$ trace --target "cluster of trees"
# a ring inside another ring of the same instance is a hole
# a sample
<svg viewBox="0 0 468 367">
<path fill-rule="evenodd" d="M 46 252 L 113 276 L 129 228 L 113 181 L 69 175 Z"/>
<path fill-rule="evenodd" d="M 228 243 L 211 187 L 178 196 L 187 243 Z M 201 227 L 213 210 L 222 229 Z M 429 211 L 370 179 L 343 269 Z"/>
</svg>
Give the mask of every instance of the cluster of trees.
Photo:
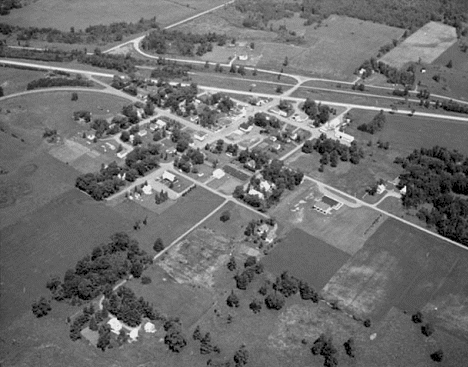
<svg viewBox="0 0 468 367">
<path fill-rule="evenodd" d="M 382 109 L 371 121 L 367 123 L 363 123 L 357 127 L 358 130 L 372 134 L 376 134 L 375 133 L 380 131 L 383 129 L 386 122 L 386 118 Z"/>
<path fill-rule="evenodd" d="M 187 339 L 182 330 L 182 325 L 179 318 L 168 319 L 164 324 L 164 329 L 166 333 L 164 340 L 165 343 L 172 352 L 179 353 L 187 344 Z"/>
<path fill-rule="evenodd" d="M 92 303 L 88 306 L 90 307 L 85 306 L 80 314 L 76 315 L 70 323 L 69 336 L 72 341 L 75 341 L 81 339 L 81 331 L 89 324 L 90 329 L 96 332 L 98 328 L 98 324 L 108 317 L 108 313 L 107 309 L 103 308 L 103 310 L 96 312 Z"/>
<path fill-rule="evenodd" d="M 118 71 L 128 73 L 135 71 L 135 66 L 143 63 L 143 60 L 138 60 L 128 55 L 121 55 L 103 54 L 97 48 L 94 54 L 88 55 L 86 51 L 74 50 L 70 51 L 58 50 L 47 50 L 43 51 L 27 49 L 22 49 L 10 48 L 4 45 L 0 45 L 0 57 L 11 58 L 19 58 L 39 61 L 58 62 L 67 62 L 76 61 L 80 63 L 87 64 L 101 68 L 117 70 Z"/>
<path fill-rule="evenodd" d="M 148 95 L 149 100 L 157 106 L 161 108 L 170 108 L 172 112 L 176 113 L 179 115 L 189 116 L 191 111 L 197 111 L 193 102 L 197 96 L 198 90 L 197 85 L 193 83 L 187 86 L 184 86 L 180 84 L 176 85 L 172 85 L 167 82 L 159 80 L 157 84 L 157 90 Z M 181 104 L 184 108 L 184 113 L 181 109 Z"/>
<path fill-rule="evenodd" d="M 263 128 L 280 129 L 281 127 L 280 120 L 275 117 L 262 112 L 257 112 L 253 117 L 249 116 L 248 122 L 251 123 L 255 124 L 255 125 Z"/>
<path fill-rule="evenodd" d="M 0 4 L 0 16 L 3 15 L 8 15 L 12 9 L 18 9 L 22 7 L 23 5 L 21 0 L 3 0 Z"/>
<path fill-rule="evenodd" d="M 131 327 L 137 327 L 141 322 L 143 316 L 151 320 L 155 320 L 158 319 L 158 314 L 154 309 L 152 305 L 145 301 L 143 297 L 137 298 L 133 291 L 129 287 L 121 286 L 106 299 L 106 306 L 109 312 L 115 316 L 125 324 Z"/>
<path fill-rule="evenodd" d="M 468 105 L 459 103 L 451 100 L 449 101 L 444 100 L 440 105 L 444 110 L 454 112 L 468 114 Z M 436 103 L 438 102 L 437 100 Z"/>
<path fill-rule="evenodd" d="M 248 148 L 240 151 L 237 159 L 241 163 L 247 168 L 251 169 L 247 164 L 251 161 L 255 162 L 255 167 L 252 169 L 257 170 L 261 169 L 265 164 L 267 164 L 270 158 L 266 152 L 262 150 L 254 148 L 255 149 L 249 150 Z"/>
<path fill-rule="evenodd" d="M 324 334 L 321 334 L 318 339 L 316 339 L 311 348 L 311 353 L 314 355 L 320 355 L 324 357 L 324 367 L 334 367 L 338 365 L 337 355 L 338 351 L 333 344 L 333 340 L 331 336 L 328 336 Z"/>
<path fill-rule="evenodd" d="M 115 283 L 131 274 L 135 277 L 139 279 L 144 268 L 152 262 L 151 258 L 145 251 L 140 249 L 137 241 L 132 239 L 125 232 L 120 232 L 113 235 L 108 243 L 94 248 L 89 256 L 87 255 L 78 261 L 74 269 L 67 270 L 62 281 L 57 277 L 52 278 L 46 285 L 55 300 L 60 301 L 66 300 L 72 302 L 87 301 L 92 299 L 103 293 L 109 295 Z"/>
<path fill-rule="evenodd" d="M 179 64 L 175 61 L 173 62 L 167 61 L 163 59 L 158 59 L 158 64 L 160 64 L 160 60 L 164 60 L 164 64 L 161 65 L 152 70 L 151 74 L 151 78 L 160 79 L 165 79 L 182 78 L 187 77 L 189 71 L 192 70 L 192 65 L 188 64 Z"/>
<path fill-rule="evenodd" d="M 200 354 L 204 355 L 214 353 L 220 353 L 220 348 L 212 343 L 211 336 L 212 335 L 208 332 L 204 335 L 202 334 L 199 326 L 197 324 L 197 326 L 192 336 L 193 340 L 197 341 L 197 339 L 200 343 Z"/>
<path fill-rule="evenodd" d="M 323 105 L 320 103 L 318 104 L 313 100 L 308 97 L 302 106 L 302 110 L 308 115 L 311 120 L 314 120 L 314 126 L 318 127 L 328 121 L 331 113 L 336 113 L 336 111 L 327 105 Z"/>
<path fill-rule="evenodd" d="M 132 182 L 139 176 L 143 176 L 149 171 L 155 168 L 159 167 L 159 158 L 158 160 L 160 146 L 156 144 L 149 144 L 148 148 L 138 147 L 128 154 L 126 158 L 124 167 L 118 166 L 116 162 L 112 162 L 108 166 L 103 168 L 97 173 L 88 173 L 78 176 L 75 183 L 76 187 L 90 195 L 94 199 L 99 201 L 104 199 L 119 191 L 121 187 L 125 186 L 125 181 Z M 122 178 L 125 174 L 125 179 L 119 178 L 119 174 Z"/>
<path fill-rule="evenodd" d="M 400 84 L 404 86 L 412 86 L 415 81 L 415 65 L 411 64 L 405 69 L 400 70 L 387 64 L 372 57 L 370 60 L 366 60 L 362 63 L 360 67 L 356 69 L 356 73 L 359 73 L 360 69 L 365 69 L 361 76 L 364 78 L 369 77 L 374 72 L 380 73 L 386 77 L 388 83 L 396 84 Z"/>
<path fill-rule="evenodd" d="M 86 122 L 90 122 L 91 120 L 91 112 L 89 111 L 83 110 L 79 110 L 81 111 L 77 111 L 73 112 L 73 117 L 75 121 L 79 121 L 77 120 L 82 119 Z"/>
<path fill-rule="evenodd" d="M 358 164 L 361 158 L 364 158 L 364 152 L 362 148 L 358 147 L 357 143 L 353 141 L 349 147 L 341 143 L 337 140 L 327 138 L 325 134 L 321 134 L 319 138 L 314 141 L 308 140 L 303 144 L 302 152 L 310 154 L 315 150 L 322 156 L 320 162 L 322 164 L 322 168 L 329 163 L 333 167 L 337 167 L 339 160 L 344 162 L 349 161 L 354 164 Z"/>
<path fill-rule="evenodd" d="M 155 17 L 150 19 L 140 19 L 137 23 L 128 22 L 115 22 L 108 25 L 103 24 L 90 26 L 82 30 L 76 30 L 72 26 L 69 31 L 63 31 L 53 28 L 45 28 L 12 26 L 8 28 L 8 35 L 16 33 L 18 41 L 27 41 L 32 40 L 53 43 L 80 44 L 104 44 L 122 41 L 123 37 L 143 32 L 152 29 L 159 29 Z"/>
<path fill-rule="evenodd" d="M 419 208 L 418 217 L 426 222 L 428 226 L 434 226 L 440 234 L 468 246 L 468 159 L 458 152 L 449 150 L 445 148 L 436 146 L 431 149 L 424 149 L 416 150 L 404 159 L 398 157 L 395 162 L 402 165 L 406 172 L 400 175 L 400 187 L 406 186 L 406 193 L 402 198 L 403 205 L 408 208 Z M 430 204 L 429 210 L 424 204 Z"/>
<path fill-rule="evenodd" d="M 52 310 L 50 302 L 50 300 L 46 299 L 46 298 L 42 296 L 32 304 L 32 311 L 34 315 L 38 318 L 45 316 Z"/>
<path fill-rule="evenodd" d="M 222 93 L 216 93 L 211 95 L 204 99 L 204 102 L 209 105 L 216 105 L 217 110 L 218 110 L 223 113 L 227 113 L 231 111 L 235 106 L 235 104 L 233 100 L 228 96 Z"/>
<path fill-rule="evenodd" d="M 212 51 L 213 43 L 216 43 L 221 46 L 225 44 L 227 39 L 226 35 L 219 34 L 212 32 L 202 34 L 184 33 L 180 31 L 170 30 L 163 30 L 159 29 L 151 32 L 142 40 L 141 44 L 142 50 L 153 51 L 158 54 L 174 53 L 183 56 L 192 56 L 196 55 L 201 56 L 208 52 Z"/>
<path fill-rule="evenodd" d="M 189 148 L 180 158 L 176 157 L 174 161 L 174 167 L 178 168 L 187 173 L 192 172 L 196 165 L 204 164 L 204 155 L 199 149 L 195 149 Z"/>
<path fill-rule="evenodd" d="M 155 195 L 155 203 L 159 205 L 159 204 L 163 203 L 169 199 L 168 193 L 163 190 L 159 191 L 161 192 L 156 192 Z"/>
<path fill-rule="evenodd" d="M 90 87 L 94 84 L 90 81 L 85 79 L 79 78 L 40 78 L 32 81 L 27 84 L 27 90 L 32 90 L 42 88 L 48 88 L 68 86 L 79 87 Z"/>
<path fill-rule="evenodd" d="M 263 273 L 264 269 L 262 264 L 258 263 L 255 256 L 249 256 L 244 264 L 244 270 L 240 273 L 236 274 L 235 278 L 237 288 L 242 290 L 246 290 L 248 285 L 253 281 L 255 274 L 259 274 Z M 233 259 L 231 258 L 228 264 L 228 268 L 232 267 L 232 263 Z M 234 268 L 237 268 L 237 265 L 235 265 L 235 259 L 234 261 Z"/>
</svg>

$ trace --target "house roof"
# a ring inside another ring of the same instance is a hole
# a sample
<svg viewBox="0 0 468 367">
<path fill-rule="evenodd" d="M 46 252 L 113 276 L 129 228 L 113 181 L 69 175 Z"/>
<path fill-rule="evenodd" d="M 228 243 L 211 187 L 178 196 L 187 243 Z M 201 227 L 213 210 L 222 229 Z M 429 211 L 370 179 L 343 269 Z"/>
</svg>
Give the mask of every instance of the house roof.
<svg viewBox="0 0 468 367">
<path fill-rule="evenodd" d="M 321 202 L 322 202 L 330 206 L 330 207 L 334 207 L 335 205 L 339 204 L 339 202 L 327 196 L 323 196 L 321 200 Z"/>
<path fill-rule="evenodd" d="M 175 181 L 176 177 L 175 175 L 170 172 L 166 171 L 164 171 L 162 177 L 164 179 L 168 180 L 172 182 L 173 181 Z"/>
<path fill-rule="evenodd" d="M 123 325 L 117 318 L 113 317 L 107 323 L 110 327 L 112 332 L 119 334 L 120 330 L 122 329 Z"/>
<path fill-rule="evenodd" d="M 321 202 L 315 202 L 314 207 L 321 210 L 325 212 L 329 211 L 331 208 L 331 206 L 325 203 L 320 201 Z"/>
</svg>

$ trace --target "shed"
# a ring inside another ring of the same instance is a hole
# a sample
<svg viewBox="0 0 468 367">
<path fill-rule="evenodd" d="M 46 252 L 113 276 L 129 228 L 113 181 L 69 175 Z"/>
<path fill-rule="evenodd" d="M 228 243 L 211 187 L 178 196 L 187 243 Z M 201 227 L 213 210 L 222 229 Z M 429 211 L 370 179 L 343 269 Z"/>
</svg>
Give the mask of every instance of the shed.
<svg viewBox="0 0 468 367">
<path fill-rule="evenodd" d="M 219 168 L 215 170 L 214 170 L 212 174 L 213 177 L 217 179 L 220 179 L 225 176 L 225 174 L 224 170 L 223 170 Z"/>
</svg>

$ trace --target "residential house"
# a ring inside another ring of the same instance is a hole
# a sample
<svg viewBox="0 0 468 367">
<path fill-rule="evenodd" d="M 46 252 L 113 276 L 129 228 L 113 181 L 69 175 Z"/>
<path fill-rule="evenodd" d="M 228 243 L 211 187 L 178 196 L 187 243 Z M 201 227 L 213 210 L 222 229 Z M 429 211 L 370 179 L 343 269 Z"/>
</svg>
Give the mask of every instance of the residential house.
<svg viewBox="0 0 468 367">
<path fill-rule="evenodd" d="M 106 323 L 110 326 L 112 332 L 118 335 L 119 335 L 121 328 L 122 330 L 123 324 L 117 318 L 113 317 Z"/>
<path fill-rule="evenodd" d="M 253 130 L 253 125 L 248 124 L 250 123 L 245 122 L 243 123 L 239 126 L 239 130 L 244 131 L 242 132 L 248 133 Z"/>
<path fill-rule="evenodd" d="M 379 195 L 381 194 L 386 190 L 386 186 L 382 184 L 379 184 L 377 187 L 377 194 Z"/>
<path fill-rule="evenodd" d="M 263 200 L 264 198 L 264 194 L 252 188 L 248 191 L 248 195 L 256 196 L 261 199 Z"/>
<path fill-rule="evenodd" d="M 172 173 L 168 171 L 164 171 L 162 175 L 162 179 L 173 183 L 174 182 L 177 180 L 176 176 Z"/>
<path fill-rule="evenodd" d="M 219 168 L 215 170 L 214 170 L 212 174 L 213 177 L 217 179 L 220 179 L 225 176 L 225 174 L 224 170 L 223 170 Z"/>
</svg>

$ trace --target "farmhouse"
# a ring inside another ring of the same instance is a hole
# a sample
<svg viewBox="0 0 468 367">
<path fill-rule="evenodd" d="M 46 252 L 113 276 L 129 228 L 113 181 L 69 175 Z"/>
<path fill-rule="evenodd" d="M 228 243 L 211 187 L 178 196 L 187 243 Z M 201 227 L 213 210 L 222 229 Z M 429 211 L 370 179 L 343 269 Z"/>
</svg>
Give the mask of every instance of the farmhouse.
<svg viewBox="0 0 468 367">
<path fill-rule="evenodd" d="M 270 109 L 269 111 L 280 116 L 285 117 L 287 116 L 287 113 L 284 111 L 279 109 L 273 108 L 274 109 Z"/>
<path fill-rule="evenodd" d="M 274 188 L 274 184 L 270 184 L 268 181 L 264 180 L 262 180 L 259 185 L 261 190 L 263 190 L 267 192 L 269 192 Z"/>
<path fill-rule="evenodd" d="M 379 195 L 383 193 L 386 189 L 385 185 L 381 184 L 380 183 L 377 187 L 377 194 Z"/>
<path fill-rule="evenodd" d="M 164 171 L 162 175 L 162 179 L 165 180 L 166 180 L 172 183 L 176 181 L 177 179 L 175 175 L 170 172 L 166 171 Z"/>
<path fill-rule="evenodd" d="M 150 322 L 146 322 L 144 326 L 144 331 L 147 333 L 155 333 L 156 331 L 155 325 L 154 324 Z"/>
<path fill-rule="evenodd" d="M 143 137 L 147 135 L 147 130 L 142 130 L 138 132 L 138 135 L 141 137 Z"/>
<path fill-rule="evenodd" d="M 160 119 L 159 118 L 156 122 L 157 127 L 161 129 L 165 128 L 167 124 L 166 122 Z"/>
<path fill-rule="evenodd" d="M 113 317 L 107 323 L 110 327 L 112 332 L 118 335 L 123 326 L 123 325 L 117 318 Z"/>
</svg>

